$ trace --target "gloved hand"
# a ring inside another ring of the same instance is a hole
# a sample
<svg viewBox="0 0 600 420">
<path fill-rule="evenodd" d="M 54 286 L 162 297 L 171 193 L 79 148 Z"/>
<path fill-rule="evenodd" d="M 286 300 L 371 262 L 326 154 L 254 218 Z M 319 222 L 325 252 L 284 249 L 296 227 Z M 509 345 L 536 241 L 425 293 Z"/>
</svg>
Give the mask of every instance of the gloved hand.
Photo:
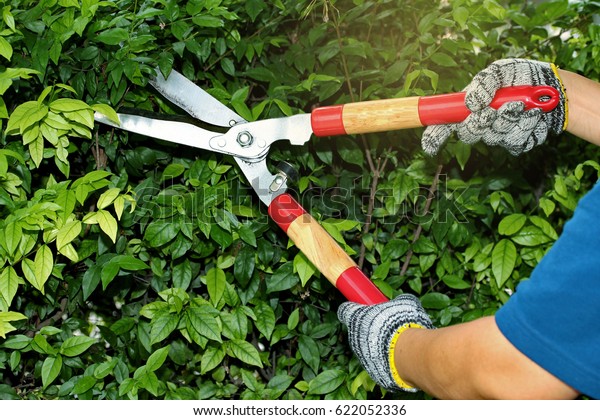
<svg viewBox="0 0 600 420">
<path fill-rule="evenodd" d="M 394 363 L 394 350 L 396 341 L 402 332 L 409 328 L 423 328 L 430 329 L 434 328 L 429 317 L 424 310 L 418 298 L 409 294 L 403 294 L 390 301 L 374 305 L 363 305 L 351 302 L 345 302 L 338 308 L 338 317 L 343 324 L 347 324 L 350 346 L 367 372 L 376 383 L 389 390 L 394 391 L 402 390 L 412 392 L 418 391 L 404 382 L 399 376 Z"/>
<path fill-rule="evenodd" d="M 535 146 L 543 143 L 549 133 L 560 134 L 566 127 L 568 107 L 565 92 L 556 67 L 549 63 L 523 59 L 505 59 L 496 61 L 477 74 L 466 88 L 465 104 L 472 113 L 462 123 L 430 126 L 425 129 L 422 139 L 422 148 L 430 155 L 436 154 L 452 133 L 456 131 L 458 139 L 470 145 L 480 140 L 489 145 L 498 145 L 507 149 L 511 154 L 516 155 L 529 151 Z M 499 88 L 520 85 L 531 85 L 535 86 L 546 85 L 556 88 L 560 95 L 559 105 L 553 110 L 545 114 L 539 109 L 524 110 L 524 104 L 520 102 L 506 103 L 497 110 L 489 106 Z"/>
</svg>

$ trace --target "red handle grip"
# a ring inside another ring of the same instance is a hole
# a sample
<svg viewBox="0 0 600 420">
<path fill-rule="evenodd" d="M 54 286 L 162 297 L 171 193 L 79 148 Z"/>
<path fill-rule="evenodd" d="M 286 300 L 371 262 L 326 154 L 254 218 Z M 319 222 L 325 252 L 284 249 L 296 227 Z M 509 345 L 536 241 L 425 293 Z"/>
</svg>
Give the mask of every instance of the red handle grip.
<svg viewBox="0 0 600 420">
<path fill-rule="evenodd" d="M 459 93 L 436 95 L 423 97 L 419 98 L 418 111 L 421 123 L 424 126 L 453 123 L 457 123 L 462 121 L 471 113 L 465 104 L 466 92 L 457 92 Z M 555 88 L 548 86 L 514 86 L 499 89 L 496 94 L 490 105 L 493 109 L 498 109 L 504 104 L 510 102 L 524 102 L 526 110 L 534 108 L 539 108 L 545 112 L 549 112 L 556 108 L 560 99 L 559 93 Z"/>
<path fill-rule="evenodd" d="M 465 104 L 465 92 L 429 96 L 401 98 L 361 102 L 318 108 L 312 111 L 311 116 L 312 129 L 316 136 L 325 136 L 366 133 L 412 128 L 440 124 L 457 123 L 462 121 L 471 113 Z M 497 109 L 505 103 L 517 101 L 524 102 L 526 110 L 537 107 L 546 112 L 553 110 L 558 104 L 560 100 L 560 94 L 555 88 L 548 86 L 513 86 L 499 89 L 490 106 Z"/>
<path fill-rule="evenodd" d="M 270 217 L 285 231 L 295 244 L 325 277 L 350 301 L 370 305 L 384 302 L 388 300 L 382 293 L 358 267 L 347 254 L 312 216 L 306 212 L 302 206 L 289 194 L 281 194 L 273 200 L 268 209 Z"/>
</svg>

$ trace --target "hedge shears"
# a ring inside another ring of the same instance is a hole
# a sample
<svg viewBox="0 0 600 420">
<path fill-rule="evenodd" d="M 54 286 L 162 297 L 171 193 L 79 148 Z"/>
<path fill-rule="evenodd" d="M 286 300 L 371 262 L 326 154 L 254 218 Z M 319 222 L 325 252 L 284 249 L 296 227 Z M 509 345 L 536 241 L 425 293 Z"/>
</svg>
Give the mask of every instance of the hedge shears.
<svg viewBox="0 0 600 420">
<path fill-rule="evenodd" d="M 326 278 L 350 301 L 365 304 L 377 304 L 388 300 L 383 294 L 318 222 L 287 192 L 289 174 L 283 170 L 273 173 L 268 169 L 266 160 L 271 145 L 278 140 L 287 140 L 293 145 L 303 145 L 314 135 L 319 137 L 352 134 L 369 133 L 461 122 L 470 114 L 464 103 L 464 92 L 429 96 L 397 98 L 353 103 L 316 108 L 311 113 L 251 122 L 247 121 L 181 74 L 173 69 L 166 79 L 158 69 L 157 74 L 149 83 L 164 97 L 196 119 L 216 127 L 221 127 L 220 132 L 214 132 L 190 123 L 123 113 L 118 113 L 120 125 L 100 113 L 95 114 L 96 121 L 121 129 L 178 144 L 231 155 L 262 202 L 268 206 L 268 214 L 287 234 L 294 243 Z M 492 106 L 496 108 L 507 102 L 520 101 L 526 103 L 526 109 L 538 107 L 547 112 L 555 108 L 559 100 L 559 93 L 549 86 L 518 86 L 499 89 Z"/>
</svg>

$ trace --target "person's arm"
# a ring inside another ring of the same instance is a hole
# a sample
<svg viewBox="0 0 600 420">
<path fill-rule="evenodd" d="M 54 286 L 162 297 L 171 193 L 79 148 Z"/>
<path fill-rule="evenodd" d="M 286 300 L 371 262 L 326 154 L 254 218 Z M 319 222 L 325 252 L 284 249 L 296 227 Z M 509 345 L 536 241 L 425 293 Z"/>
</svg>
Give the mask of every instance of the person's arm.
<svg viewBox="0 0 600 420">
<path fill-rule="evenodd" d="M 494 317 L 487 317 L 471 322 L 435 330 L 409 329 L 400 336 L 396 344 L 394 356 L 399 375 L 406 382 L 439 398 L 474 399 L 479 398 L 518 399 L 559 399 L 575 398 L 579 393 L 555 377 L 525 356 L 506 339 L 497 327 Z M 600 145 L 600 83 L 568 71 L 558 70 L 565 89 L 568 102 L 567 131 L 594 144 Z"/>
<path fill-rule="evenodd" d="M 565 87 L 566 93 L 568 100 L 568 120 L 567 131 L 575 135 L 596 145 L 600 145 L 600 83 L 591 80 L 578 74 L 563 70 L 559 70 L 560 77 Z"/>
<path fill-rule="evenodd" d="M 418 298 L 409 294 L 402 294 L 392 300 L 377 305 L 366 305 L 350 302 L 342 303 L 338 309 L 338 318 L 348 329 L 349 344 L 362 365 L 376 383 L 389 390 L 414 392 L 419 388 L 438 398 L 467 399 L 493 398 L 502 399 L 542 399 L 575 398 L 578 393 L 529 359 L 509 343 L 498 328 L 494 317 L 489 317 L 453 326 L 435 329 Z"/>
<path fill-rule="evenodd" d="M 499 330 L 493 317 L 486 317 L 475 321 L 434 330 L 418 329 L 409 329 L 400 336 L 396 345 L 394 356 L 400 377 L 409 384 L 419 388 L 438 398 L 452 399 L 571 399 L 576 397 L 578 393 L 529 359 L 509 343 Z"/>
</svg>

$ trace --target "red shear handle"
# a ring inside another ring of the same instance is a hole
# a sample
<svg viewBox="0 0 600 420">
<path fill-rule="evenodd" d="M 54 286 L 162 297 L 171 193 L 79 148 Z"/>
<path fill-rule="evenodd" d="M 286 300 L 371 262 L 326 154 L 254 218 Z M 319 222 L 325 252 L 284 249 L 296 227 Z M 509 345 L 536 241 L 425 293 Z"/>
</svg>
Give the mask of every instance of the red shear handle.
<svg viewBox="0 0 600 420">
<path fill-rule="evenodd" d="M 421 127 L 430 125 L 456 123 L 463 121 L 470 113 L 464 102 L 465 92 L 430 96 L 401 98 L 360 102 L 334 106 L 318 108 L 312 111 L 311 118 L 313 132 L 317 136 L 331 136 L 335 135 L 368 133 Z M 555 88 L 548 86 L 514 86 L 499 89 L 490 105 L 496 109 L 505 103 L 517 101 L 524 102 L 527 110 L 538 106 L 545 112 L 553 110 L 558 104 L 560 100 L 559 92 Z"/>
<path fill-rule="evenodd" d="M 350 301 L 370 305 L 384 302 L 388 300 L 382 293 L 358 267 L 347 254 L 312 216 L 306 212 L 298 202 L 288 194 L 282 194 L 275 198 L 269 207 L 269 215 L 288 235 L 296 245 L 324 276 Z"/>
</svg>

